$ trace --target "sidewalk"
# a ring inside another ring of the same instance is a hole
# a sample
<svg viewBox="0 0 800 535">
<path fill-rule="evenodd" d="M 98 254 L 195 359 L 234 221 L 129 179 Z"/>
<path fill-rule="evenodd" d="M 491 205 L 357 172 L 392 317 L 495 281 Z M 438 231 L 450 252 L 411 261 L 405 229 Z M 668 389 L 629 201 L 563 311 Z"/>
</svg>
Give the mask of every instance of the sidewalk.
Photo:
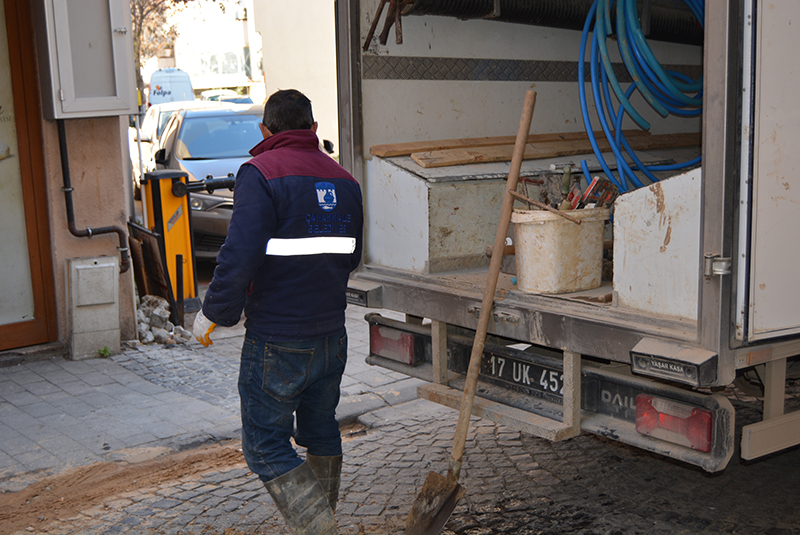
<svg viewBox="0 0 800 535">
<path fill-rule="evenodd" d="M 0 492 L 19 491 L 34 482 L 67 469 L 102 461 L 143 461 L 171 451 L 181 451 L 207 444 L 240 437 L 241 426 L 236 382 L 244 328 L 216 329 L 213 346 L 205 348 L 196 342 L 167 346 L 151 344 L 125 349 L 120 355 L 74 362 L 57 357 L 0 368 Z M 368 326 L 363 317 L 371 309 L 349 306 L 346 321 L 349 337 L 348 361 L 342 385 L 342 396 L 337 417 L 343 425 L 355 422 L 360 415 L 416 398 L 416 388 L 421 381 L 364 363 L 368 350 Z"/>
</svg>

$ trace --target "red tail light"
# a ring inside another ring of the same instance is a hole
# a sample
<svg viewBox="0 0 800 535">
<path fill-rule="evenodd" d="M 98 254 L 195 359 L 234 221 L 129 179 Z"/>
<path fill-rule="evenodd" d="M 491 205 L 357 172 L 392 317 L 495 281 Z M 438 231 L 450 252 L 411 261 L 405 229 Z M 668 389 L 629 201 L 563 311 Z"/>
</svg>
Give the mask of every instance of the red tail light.
<svg viewBox="0 0 800 535">
<path fill-rule="evenodd" d="M 636 400 L 636 429 L 639 433 L 689 447 L 702 452 L 710 452 L 712 443 L 713 416 L 710 411 L 674 401 L 643 394 L 639 394 Z"/>
<path fill-rule="evenodd" d="M 412 365 L 415 363 L 414 350 L 414 334 L 403 332 L 380 325 L 370 324 L 370 352 L 375 355 Z"/>
</svg>

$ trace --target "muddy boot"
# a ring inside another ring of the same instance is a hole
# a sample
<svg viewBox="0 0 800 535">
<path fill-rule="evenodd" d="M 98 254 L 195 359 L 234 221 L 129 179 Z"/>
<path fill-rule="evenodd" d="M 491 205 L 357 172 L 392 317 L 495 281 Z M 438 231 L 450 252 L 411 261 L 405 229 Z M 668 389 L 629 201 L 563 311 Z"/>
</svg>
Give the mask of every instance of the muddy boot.
<svg viewBox="0 0 800 535">
<path fill-rule="evenodd" d="M 333 514 L 324 491 L 313 471 L 307 462 L 279 477 L 264 484 L 281 513 L 285 521 L 295 535 L 338 535 Z"/>
<path fill-rule="evenodd" d="M 306 461 L 310 466 L 316 475 L 322 486 L 328 499 L 331 509 L 335 512 L 338 499 L 342 465 L 342 455 L 336 456 L 317 456 L 306 454 Z"/>
</svg>

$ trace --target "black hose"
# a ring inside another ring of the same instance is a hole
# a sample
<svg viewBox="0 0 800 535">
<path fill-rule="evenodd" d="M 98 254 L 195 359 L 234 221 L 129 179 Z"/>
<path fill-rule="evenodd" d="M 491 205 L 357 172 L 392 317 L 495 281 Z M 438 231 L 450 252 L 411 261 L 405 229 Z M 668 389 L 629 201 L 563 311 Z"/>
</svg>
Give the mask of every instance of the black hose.
<svg viewBox="0 0 800 535">
<path fill-rule="evenodd" d="M 495 0 L 413 0 L 412 4 L 405 4 L 403 13 L 407 15 L 429 15 L 448 16 L 464 19 L 487 18 L 493 20 L 581 31 L 594 0 L 499 0 L 496 4 Z M 684 3 L 671 0 L 653 0 L 651 10 L 650 31 L 647 37 L 654 40 L 685 44 L 702 45 L 704 36 L 702 28 L 698 25 L 692 13 Z"/>
<path fill-rule="evenodd" d="M 495 0 L 416 0 L 408 7 L 404 7 L 404 14 L 452 16 L 463 19 L 484 17 L 492 13 Z"/>
<path fill-rule="evenodd" d="M 119 237 L 120 247 L 118 248 L 121 258 L 120 269 L 120 273 L 126 273 L 130 266 L 129 251 L 126 232 L 120 226 L 111 226 L 95 228 L 78 229 L 75 224 L 74 209 L 72 195 L 73 189 L 71 183 L 64 119 L 58 119 L 57 122 L 59 143 L 63 181 L 63 186 L 62 190 L 65 195 L 67 217 L 69 230 L 71 234 L 77 237 L 86 237 L 90 238 L 96 235 L 112 233 L 117 233 Z"/>
</svg>

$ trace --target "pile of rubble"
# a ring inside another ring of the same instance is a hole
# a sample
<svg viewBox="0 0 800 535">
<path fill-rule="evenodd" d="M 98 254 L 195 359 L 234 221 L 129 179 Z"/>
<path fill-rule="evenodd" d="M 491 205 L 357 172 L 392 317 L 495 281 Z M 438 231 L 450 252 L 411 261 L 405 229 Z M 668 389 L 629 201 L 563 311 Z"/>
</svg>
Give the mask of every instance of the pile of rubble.
<svg viewBox="0 0 800 535">
<path fill-rule="evenodd" d="M 188 343 L 192 338 L 192 334 L 180 325 L 174 325 L 169 319 L 171 314 L 169 302 L 160 296 L 146 295 L 141 298 L 137 313 L 137 331 L 138 339 L 143 345 L 152 343 L 165 344 Z"/>
</svg>

